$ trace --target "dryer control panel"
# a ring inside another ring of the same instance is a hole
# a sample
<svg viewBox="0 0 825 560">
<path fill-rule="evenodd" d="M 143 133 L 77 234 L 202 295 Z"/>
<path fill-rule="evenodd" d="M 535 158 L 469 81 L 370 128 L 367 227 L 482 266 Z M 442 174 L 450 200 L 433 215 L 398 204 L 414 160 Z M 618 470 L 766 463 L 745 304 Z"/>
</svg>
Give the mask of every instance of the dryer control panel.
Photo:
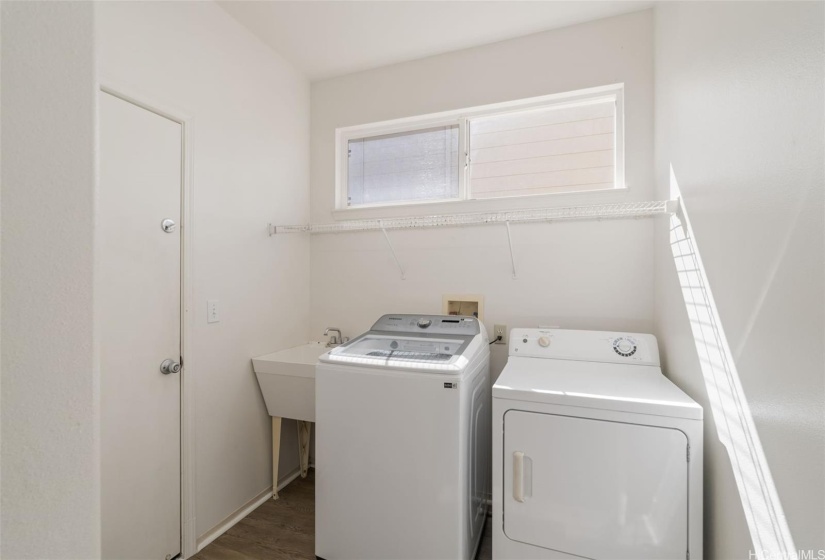
<svg viewBox="0 0 825 560">
<path fill-rule="evenodd" d="M 657 341 L 654 335 L 648 334 L 616 332 L 557 329 L 538 329 L 518 328 L 511 330 L 509 352 L 509 356 L 529 357 L 566 360 L 660 366 Z"/>
</svg>

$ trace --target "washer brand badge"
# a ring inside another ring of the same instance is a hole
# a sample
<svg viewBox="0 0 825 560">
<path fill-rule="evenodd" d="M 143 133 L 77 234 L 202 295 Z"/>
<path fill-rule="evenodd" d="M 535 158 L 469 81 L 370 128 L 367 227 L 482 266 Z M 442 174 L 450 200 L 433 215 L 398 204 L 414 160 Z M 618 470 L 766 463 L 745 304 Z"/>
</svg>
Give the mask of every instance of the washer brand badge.
<svg viewBox="0 0 825 560">
<path fill-rule="evenodd" d="M 442 385 L 444 385 L 444 388 L 452 389 L 456 389 L 458 387 L 458 383 L 456 382 L 446 382 Z"/>
</svg>

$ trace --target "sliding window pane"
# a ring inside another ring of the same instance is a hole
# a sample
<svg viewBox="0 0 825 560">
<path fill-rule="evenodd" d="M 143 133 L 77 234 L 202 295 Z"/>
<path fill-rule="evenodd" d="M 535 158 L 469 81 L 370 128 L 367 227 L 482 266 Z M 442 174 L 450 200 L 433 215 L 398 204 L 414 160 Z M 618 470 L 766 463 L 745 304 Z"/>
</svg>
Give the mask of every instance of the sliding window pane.
<svg viewBox="0 0 825 560">
<path fill-rule="evenodd" d="M 589 103 L 520 111 L 470 119 L 470 189 L 472 198 L 494 198 L 586 190 L 608 189 L 615 187 L 615 130 L 616 102 L 611 99 Z"/>
<path fill-rule="evenodd" d="M 457 125 L 350 140 L 348 144 L 348 206 L 394 203 L 398 202 L 454 199 L 459 196 L 459 156 L 458 151 L 459 137 Z"/>
</svg>

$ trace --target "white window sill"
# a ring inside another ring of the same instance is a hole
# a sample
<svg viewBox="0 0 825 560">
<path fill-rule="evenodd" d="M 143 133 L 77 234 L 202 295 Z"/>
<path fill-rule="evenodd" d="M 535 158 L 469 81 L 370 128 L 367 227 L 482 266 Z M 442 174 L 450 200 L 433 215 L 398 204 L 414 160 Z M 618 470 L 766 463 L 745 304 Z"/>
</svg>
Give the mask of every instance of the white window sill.
<svg viewBox="0 0 825 560">
<path fill-rule="evenodd" d="M 358 207 L 332 210 L 332 216 L 335 221 L 422 216 L 465 213 L 479 213 L 509 211 L 530 208 L 547 208 L 607 203 L 625 201 L 631 191 L 628 187 L 615 188 L 589 191 L 576 191 L 507 198 L 444 201 L 430 201 L 380 206 Z"/>
</svg>

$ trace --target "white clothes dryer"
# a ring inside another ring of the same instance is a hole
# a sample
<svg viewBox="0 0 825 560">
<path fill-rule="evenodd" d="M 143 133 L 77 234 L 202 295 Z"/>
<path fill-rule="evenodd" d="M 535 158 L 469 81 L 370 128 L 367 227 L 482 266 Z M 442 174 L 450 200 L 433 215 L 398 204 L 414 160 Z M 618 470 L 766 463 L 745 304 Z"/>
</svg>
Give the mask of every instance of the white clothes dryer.
<svg viewBox="0 0 825 560">
<path fill-rule="evenodd" d="M 660 369 L 657 341 L 653 335 L 553 329 L 514 329 L 511 333 L 508 362 L 493 388 L 493 556 L 495 560 L 568 559 L 696 560 L 702 558 L 702 523 L 703 409 L 663 375 Z"/>
</svg>

